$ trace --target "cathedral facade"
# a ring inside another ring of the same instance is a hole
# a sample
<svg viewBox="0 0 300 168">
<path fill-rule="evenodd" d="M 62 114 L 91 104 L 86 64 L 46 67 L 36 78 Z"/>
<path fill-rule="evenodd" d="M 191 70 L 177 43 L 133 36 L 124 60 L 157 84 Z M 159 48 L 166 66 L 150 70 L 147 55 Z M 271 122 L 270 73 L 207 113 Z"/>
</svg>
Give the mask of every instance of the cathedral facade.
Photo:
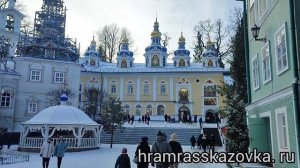
<svg viewBox="0 0 300 168">
<path fill-rule="evenodd" d="M 162 119 L 165 114 L 169 115 L 179 120 L 190 115 L 195 116 L 200 116 L 212 123 L 216 118 L 216 112 L 222 104 L 222 98 L 216 91 L 217 85 L 221 85 L 224 80 L 224 73 L 228 71 L 218 66 L 218 53 L 215 52 L 213 43 L 208 41 L 206 46 L 207 50 L 203 53 L 203 63 L 191 63 L 190 53 L 185 47 L 185 39 L 182 33 L 178 41 L 178 48 L 174 53 L 173 62 L 168 64 L 167 59 L 168 55 L 167 48 L 161 45 L 161 33 L 159 30 L 159 24 L 156 19 L 154 25 L 154 29 L 151 34 L 151 44 L 146 48 L 144 53 L 145 63 L 134 63 L 133 52 L 129 51 L 128 42 L 126 38 L 122 40 L 121 48 L 117 54 L 116 63 L 111 63 L 101 62 L 99 54 L 96 50 L 96 41 L 93 39 L 89 48 L 80 60 L 81 65 L 80 86 L 80 98 L 79 103 L 82 109 L 86 101 L 84 93 L 84 89 L 93 88 L 101 88 L 111 97 L 119 98 L 127 114 L 138 116 L 147 114 L 151 116 L 155 119 Z"/>
</svg>

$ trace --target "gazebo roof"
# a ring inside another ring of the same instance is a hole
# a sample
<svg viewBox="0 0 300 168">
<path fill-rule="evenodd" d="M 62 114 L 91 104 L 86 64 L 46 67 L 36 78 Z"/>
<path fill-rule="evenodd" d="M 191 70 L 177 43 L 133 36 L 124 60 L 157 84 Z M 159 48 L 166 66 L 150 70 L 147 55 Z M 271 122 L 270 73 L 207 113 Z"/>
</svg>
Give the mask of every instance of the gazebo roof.
<svg viewBox="0 0 300 168">
<path fill-rule="evenodd" d="M 27 121 L 22 123 L 24 125 L 45 125 L 43 124 L 52 125 L 84 125 L 97 126 L 99 125 L 90 118 L 82 111 L 81 110 L 71 106 L 63 105 L 56 105 L 58 106 L 53 106 L 45 109 L 40 112 L 31 119 Z"/>
</svg>

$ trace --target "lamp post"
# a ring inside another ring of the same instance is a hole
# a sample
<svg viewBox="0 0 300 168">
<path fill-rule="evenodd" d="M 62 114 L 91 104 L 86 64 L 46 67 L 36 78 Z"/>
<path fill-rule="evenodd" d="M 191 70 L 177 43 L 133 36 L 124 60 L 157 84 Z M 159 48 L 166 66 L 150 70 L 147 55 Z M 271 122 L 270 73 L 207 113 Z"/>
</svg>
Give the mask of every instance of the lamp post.
<svg viewBox="0 0 300 168">
<path fill-rule="evenodd" d="M 255 23 L 254 27 L 251 28 L 252 36 L 254 37 L 255 41 L 259 41 L 266 42 L 266 37 L 262 38 L 258 38 L 260 29 L 260 27 L 258 27 Z"/>
</svg>

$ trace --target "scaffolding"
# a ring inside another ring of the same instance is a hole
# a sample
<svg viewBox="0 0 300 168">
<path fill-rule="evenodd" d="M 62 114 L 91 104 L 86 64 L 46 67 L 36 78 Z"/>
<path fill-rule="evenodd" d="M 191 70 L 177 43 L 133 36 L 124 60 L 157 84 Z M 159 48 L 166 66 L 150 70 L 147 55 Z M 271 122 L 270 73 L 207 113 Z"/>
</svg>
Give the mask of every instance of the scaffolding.
<svg viewBox="0 0 300 168">
<path fill-rule="evenodd" d="M 79 51 L 77 48 L 77 41 L 70 38 L 65 37 L 66 9 L 63 0 L 43 0 L 43 4 L 41 10 L 35 13 L 34 28 L 32 32 L 23 32 L 19 40 L 18 45 L 17 54 L 18 56 L 33 57 L 60 60 L 76 62 L 79 57 Z"/>
</svg>

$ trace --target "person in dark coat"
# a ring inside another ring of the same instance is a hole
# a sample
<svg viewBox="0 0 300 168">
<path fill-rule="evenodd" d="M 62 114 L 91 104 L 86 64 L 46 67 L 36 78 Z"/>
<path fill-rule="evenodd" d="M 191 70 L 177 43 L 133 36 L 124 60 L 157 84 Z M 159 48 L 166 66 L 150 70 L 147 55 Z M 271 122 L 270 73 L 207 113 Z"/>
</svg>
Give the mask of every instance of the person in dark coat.
<svg viewBox="0 0 300 168">
<path fill-rule="evenodd" d="M 64 140 L 62 136 L 60 136 L 58 142 L 55 147 L 54 154 L 55 157 L 56 155 L 57 159 L 57 167 L 60 168 L 62 160 L 62 159 L 64 156 L 64 154 L 68 146 L 68 144 L 63 142 L 65 141 Z"/>
<path fill-rule="evenodd" d="M 123 148 L 122 151 L 122 152 L 117 159 L 115 164 L 115 168 L 131 168 L 130 159 L 127 153 L 127 148 Z"/>
<path fill-rule="evenodd" d="M 201 149 L 201 146 L 203 134 L 202 133 L 198 136 L 197 141 L 198 149 Z"/>
<path fill-rule="evenodd" d="M 142 120 L 143 124 L 145 121 L 145 117 L 146 116 L 142 115 Z"/>
<path fill-rule="evenodd" d="M 196 141 L 195 136 L 194 138 L 194 134 L 190 139 L 191 147 L 191 149 L 194 149 Z"/>
<path fill-rule="evenodd" d="M 205 133 L 202 138 L 202 140 L 201 145 L 204 151 L 205 153 L 206 151 L 207 141 Z"/>
<path fill-rule="evenodd" d="M 176 135 L 174 132 L 173 135 L 172 133 L 170 137 L 170 141 L 169 143 L 171 147 L 172 151 L 172 153 L 175 153 L 176 157 L 176 159 L 178 158 L 177 156 L 179 153 L 183 153 L 183 151 L 180 143 L 179 142 L 178 143 L 176 139 Z M 170 167 L 171 168 L 178 168 L 179 162 L 183 160 L 182 159 L 182 157 L 180 158 L 181 160 L 176 160 L 177 161 L 173 163 Z"/>
<path fill-rule="evenodd" d="M 167 122 L 168 116 L 169 115 L 165 114 L 164 117 L 165 122 Z"/>
<path fill-rule="evenodd" d="M 147 154 L 146 155 L 147 157 L 150 152 L 150 148 L 149 145 L 147 141 L 148 141 L 148 137 L 142 137 L 141 140 L 140 144 L 137 147 L 135 154 L 135 156 L 139 158 L 139 153 Z M 149 166 L 149 160 L 146 160 L 148 159 L 143 156 L 145 155 L 141 155 L 140 158 L 142 160 L 138 160 L 137 167 L 138 168 L 148 168 Z"/>
<path fill-rule="evenodd" d="M 215 144 L 215 138 L 213 134 L 212 133 L 209 137 L 208 146 L 209 144 L 209 149 L 212 149 L 212 152 L 214 152 Z"/>
<path fill-rule="evenodd" d="M 202 122 L 202 117 L 200 117 L 199 120 L 200 129 L 202 129 L 202 125 L 203 121 Z"/>
<path fill-rule="evenodd" d="M 172 153 L 172 150 L 170 145 L 166 140 L 162 132 L 160 130 L 157 135 L 157 137 L 156 141 L 152 144 L 151 151 L 153 153 L 162 153 L 160 154 L 167 153 Z M 155 163 L 156 164 L 156 168 L 168 168 L 168 166 L 164 163 Z M 153 156 L 152 155 L 151 162 L 151 166 L 154 167 L 154 160 Z"/>
</svg>

